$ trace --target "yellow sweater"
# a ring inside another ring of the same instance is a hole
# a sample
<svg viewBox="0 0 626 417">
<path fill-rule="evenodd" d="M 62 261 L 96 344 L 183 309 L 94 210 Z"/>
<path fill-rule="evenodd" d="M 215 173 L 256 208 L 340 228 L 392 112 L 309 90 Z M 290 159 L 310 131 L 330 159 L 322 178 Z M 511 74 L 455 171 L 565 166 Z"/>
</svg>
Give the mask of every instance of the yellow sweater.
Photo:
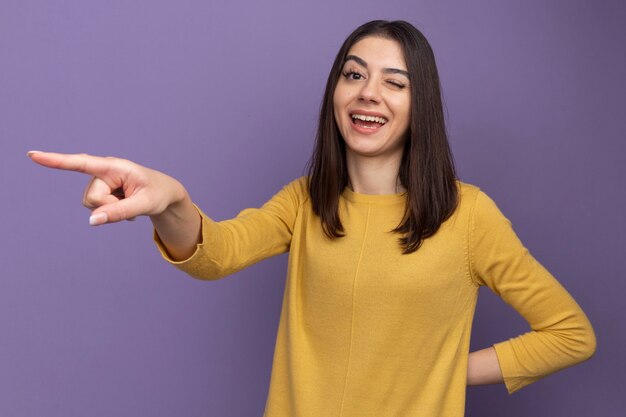
<svg viewBox="0 0 626 417">
<path fill-rule="evenodd" d="M 403 256 L 396 233 L 389 232 L 402 220 L 405 199 L 403 195 L 362 195 L 346 189 L 340 200 L 340 214 L 347 236 L 334 240 L 326 238 L 312 209 L 304 177 L 290 183 L 260 209 L 245 209 L 234 219 L 216 223 L 203 213 L 202 242 L 188 261 L 172 262 L 155 236 L 164 257 L 195 277 L 216 280 L 265 258 L 289 251 L 288 271 L 265 417 L 405 417 L 456 417 L 464 415 L 468 353 L 472 321 L 479 287 L 485 284 L 526 318 L 532 330 L 522 336 L 494 345 L 507 387 L 511 393 L 546 375 L 589 358 L 595 350 L 595 337 L 587 317 L 565 289 L 523 247 L 506 219 L 491 200 L 476 187 L 460 183 L 460 204 L 453 214 L 417 252 Z"/>
</svg>

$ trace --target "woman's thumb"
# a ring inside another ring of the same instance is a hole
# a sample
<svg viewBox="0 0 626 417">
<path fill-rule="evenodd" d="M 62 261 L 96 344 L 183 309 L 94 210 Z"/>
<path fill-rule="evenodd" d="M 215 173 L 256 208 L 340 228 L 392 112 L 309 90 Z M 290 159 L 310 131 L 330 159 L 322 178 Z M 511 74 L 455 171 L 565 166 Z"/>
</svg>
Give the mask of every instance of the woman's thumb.
<svg viewBox="0 0 626 417">
<path fill-rule="evenodd" d="M 108 216 L 106 212 L 102 211 L 101 210 L 100 212 L 101 208 L 98 213 L 92 213 L 92 214 L 89 218 L 89 223 L 91 226 L 95 226 L 107 223 L 108 219 Z"/>
<path fill-rule="evenodd" d="M 89 224 L 93 226 L 101 225 L 107 223 L 112 223 L 132 219 L 142 214 L 140 209 L 137 205 L 136 198 L 130 197 L 119 201 L 101 206 L 93 211 L 89 219 Z"/>
</svg>

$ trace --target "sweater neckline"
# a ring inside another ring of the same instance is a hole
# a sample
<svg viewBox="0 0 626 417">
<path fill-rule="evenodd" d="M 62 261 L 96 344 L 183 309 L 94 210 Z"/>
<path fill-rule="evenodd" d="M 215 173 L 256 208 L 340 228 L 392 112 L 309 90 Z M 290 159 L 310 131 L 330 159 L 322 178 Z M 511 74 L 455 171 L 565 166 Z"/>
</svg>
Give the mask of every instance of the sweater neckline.
<svg viewBox="0 0 626 417">
<path fill-rule="evenodd" d="M 353 191 L 347 187 L 345 187 L 341 195 L 347 200 L 356 203 L 360 203 L 382 205 L 386 205 L 405 204 L 406 198 L 406 192 L 394 194 L 366 194 L 358 193 Z"/>
</svg>

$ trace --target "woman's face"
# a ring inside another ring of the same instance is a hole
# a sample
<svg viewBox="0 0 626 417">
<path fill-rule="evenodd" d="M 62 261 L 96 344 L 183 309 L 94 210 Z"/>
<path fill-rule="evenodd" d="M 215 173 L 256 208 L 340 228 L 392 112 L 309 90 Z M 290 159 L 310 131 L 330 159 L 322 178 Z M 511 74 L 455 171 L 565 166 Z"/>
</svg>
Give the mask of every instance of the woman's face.
<svg viewBox="0 0 626 417">
<path fill-rule="evenodd" d="M 353 45 L 349 51 L 333 96 L 334 104 L 334 115 L 340 132 L 346 144 L 346 150 L 348 158 L 358 156 L 400 159 L 409 126 L 411 99 L 409 84 L 409 77 L 402 49 L 397 41 L 373 36 L 364 38 Z"/>
</svg>

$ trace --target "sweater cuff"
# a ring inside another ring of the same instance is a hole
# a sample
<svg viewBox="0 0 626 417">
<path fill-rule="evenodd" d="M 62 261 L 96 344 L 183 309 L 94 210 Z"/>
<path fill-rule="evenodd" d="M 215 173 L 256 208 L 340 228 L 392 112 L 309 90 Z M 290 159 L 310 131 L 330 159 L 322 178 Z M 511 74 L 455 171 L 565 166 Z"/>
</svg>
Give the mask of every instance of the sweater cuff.
<svg viewBox="0 0 626 417">
<path fill-rule="evenodd" d="M 494 346 L 502 374 L 505 386 L 509 394 L 511 394 L 532 383 L 539 379 L 530 377 L 524 372 L 520 361 L 517 357 L 515 352 L 509 340 L 492 345 Z"/>
<path fill-rule="evenodd" d="M 215 221 L 214 221 L 205 214 L 194 204 L 195 207 L 201 217 L 201 240 L 196 246 L 194 253 L 184 260 L 176 260 L 172 259 L 156 230 L 157 229 L 153 229 L 153 240 L 157 248 L 164 260 L 182 270 L 187 272 L 197 269 L 199 265 L 204 261 L 206 254 L 203 250 L 203 246 L 215 247 L 219 238 L 217 231 L 219 227 Z"/>
</svg>

